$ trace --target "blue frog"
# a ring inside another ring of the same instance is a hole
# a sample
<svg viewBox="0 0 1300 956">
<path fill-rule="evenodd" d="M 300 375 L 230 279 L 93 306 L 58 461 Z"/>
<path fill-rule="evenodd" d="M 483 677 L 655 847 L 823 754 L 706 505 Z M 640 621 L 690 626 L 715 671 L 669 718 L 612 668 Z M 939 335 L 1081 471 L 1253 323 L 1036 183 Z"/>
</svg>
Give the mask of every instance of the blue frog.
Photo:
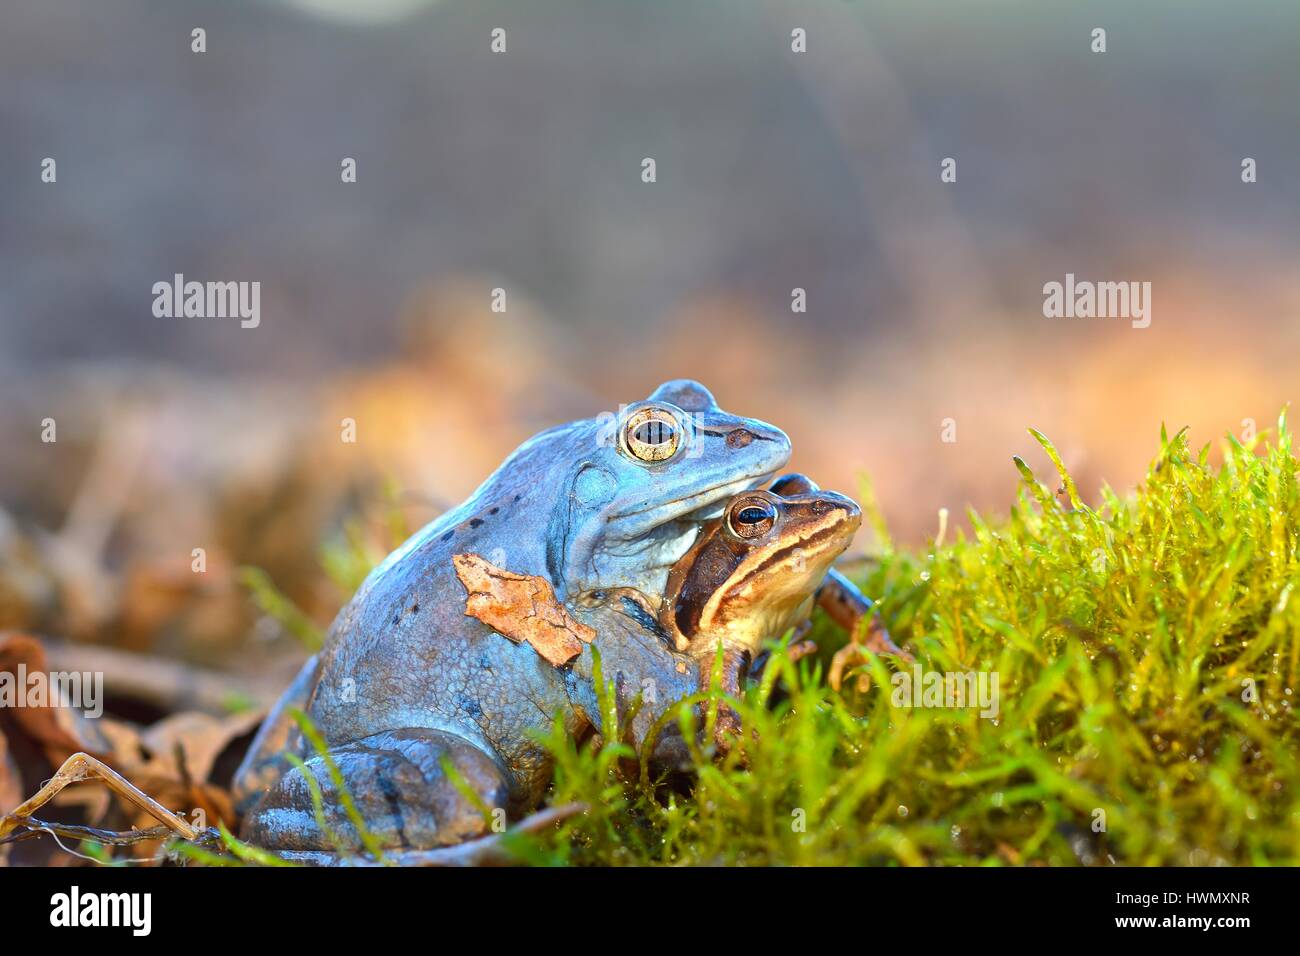
<svg viewBox="0 0 1300 956">
<path fill-rule="evenodd" d="M 525 442 L 463 504 L 427 525 L 378 565 L 337 617 L 321 652 L 309 660 L 265 721 L 234 781 L 246 841 L 290 855 L 356 851 L 364 843 L 334 788 L 332 761 L 374 840 L 385 848 L 427 850 L 487 836 L 494 815 L 516 818 L 536 806 L 549 780 L 552 763 L 534 738 L 558 717 L 575 738 L 601 725 L 594 681 L 595 651 L 622 704 L 639 697 L 644 703 L 632 726 L 637 746 L 660 713 L 701 686 L 698 657 L 675 646 L 656 618 L 670 570 L 692 547 L 703 523 L 717 517 L 733 496 L 766 483 L 789 460 L 791 443 L 778 427 L 723 411 L 705 386 L 675 379 L 619 413 L 554 427 Z M 304 710 L 325 740 L 329 762 L 304 739 L 291 715 Z M 323 791 L 323 821 L 314 810 L 312 786 Z M 297 754 L 315 780 L 310 782 L 285 754 Z"/>
</svg>

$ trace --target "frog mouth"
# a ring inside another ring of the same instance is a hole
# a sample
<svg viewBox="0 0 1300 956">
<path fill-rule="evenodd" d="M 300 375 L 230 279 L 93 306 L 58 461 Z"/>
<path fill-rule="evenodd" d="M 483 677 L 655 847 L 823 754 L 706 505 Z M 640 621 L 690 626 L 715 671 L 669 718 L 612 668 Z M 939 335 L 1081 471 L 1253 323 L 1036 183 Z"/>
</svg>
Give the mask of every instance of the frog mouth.
<svg viewBox="0 0 1300 956">
<path fill-rule="evenodd" d="M 846 548 L 853 533 L 857 529 L 859 521 L 847 522 L 838 522 L 823 527 L 807 538 L 782 547 L 766 556 L 751 574 L 757 576 L 781 565 L 796 554 L 801 554 L 809 569 L 805 577 L 818 577 L 824 572 L 823 563 L 828 567 Z"/>
<path fill-rule="evenodd" d="M 681 498 L 620 512 L 610 517 L 612 521 L 621 521 L 642 516 L 652 516 L 656 519 L 637 522 L 640 528 L 636 533 L 676 521 L 702 522 L 718 516 L 727 500 L 742 492 L 759 487 L 767 482 L 776 472 L 772 471 L 759 475 L 726 481 Z M 662 511 L 662 517 L 657 516 Z"/>
<path fill-rule="evenodd" d="M 642 569 L 652 576 L 650 581 L 642 582 L 641 589 L 647 593 L 662 594 L 668 571 L 693 545 L 704 522 L 720 515 L 729 500 L 737 494 L 764 485 L 774 472 L 763 475 L 734 479 L 682 498 L 634 509 L 611 516 L 610 521 L 623 524 L 618 533 L 607 538 L 604 547 L 605 553 L 626 559 L 635 555 Z"/>
</svg>

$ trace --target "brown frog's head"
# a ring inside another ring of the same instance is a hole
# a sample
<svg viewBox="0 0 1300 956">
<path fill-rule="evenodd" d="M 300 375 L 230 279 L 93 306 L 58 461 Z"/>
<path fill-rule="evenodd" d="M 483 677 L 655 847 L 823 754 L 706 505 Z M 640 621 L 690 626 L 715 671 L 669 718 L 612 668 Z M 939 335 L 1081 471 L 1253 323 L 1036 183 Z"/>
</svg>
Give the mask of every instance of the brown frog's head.
<svg viewBox="0 0 1300 956">
<path fill-rule="evenodd" d="M 660 625 L 673 637 L 678 649 L 706 659 L 722 644 L 728 650 L 756 655 L 764 639 L 777 638 L 809 615 L 815 593 L 835 559 L 846 549 L 861 522 L 861 510 L 854 501 L 838 493 L 819 490 L 800 475 L 777 481 L 772 491 L 758 490 L 742 492 L 731 499 L 720 518 L 705 524 L 694 546 L 672 569 L 660 614 Z"/>
</svg>

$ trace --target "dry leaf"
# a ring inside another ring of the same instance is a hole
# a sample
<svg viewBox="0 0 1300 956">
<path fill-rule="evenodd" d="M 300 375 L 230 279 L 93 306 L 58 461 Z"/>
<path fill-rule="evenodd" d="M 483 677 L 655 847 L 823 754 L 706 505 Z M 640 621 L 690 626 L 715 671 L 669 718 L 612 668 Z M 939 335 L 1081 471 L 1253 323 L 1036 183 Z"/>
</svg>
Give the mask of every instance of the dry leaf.
<svg viewBox="0 0 1300 956">
<path fill-rule="evenodd" d="M 251 710 L 234 716 L 218 717 L 195 710 L 173 714 L 156 722 L 143 731 L 140 738 L 143 745 L 153 756 L 144 769 L 149 772 L 167 774 L 181 778 L 181 769 L 177 763 L 176 750 L 178 745 L 183 749 L 186 772 L 197 781 L 207 781 L 217 759 L 232 741 L 256 728 L 266 714 L 264 710 Z"/>
<path fill-rule="evenodd" d="M 232 741 L 249 732 L 260 720 L 263 713 L 254 711 L 224 718 L 197 712 L 176 713 L 142 730 L 128 723 L 105 716 L 93 721 L 85 719 L 74 707 L 8 707 L 3 715 L 8 732 L 27 744 L 26 750 L 39 764 L 42 757 L 56 767 L 78 750 L 95 754 L 153 798 L 197 825 L 210 826 L 220 821 L 234 827 L 237 820 L 228 791 L 208 780 L 219 756 Z M 0 729 L 0 814 L 22 802 L 25 790 L 46 774 L 46 768 L 18 766 Z M 19 663 L 24 665 L 28 674 L 47 670 L 46 653 L 39 641 L 25 634 L 0 634 L 0 672 L 17 673 Z M 52 802 L 61 807 L 81 806 L 86 824 L 102 825 L 108 817 L 113 795 L 103 786 L 77 786 L 61 792 Z M 128 824 L 143 829 L 157 824 L 151 816 L 125 806 Z M 131 855 L 146 860 L 161 845 L 157 841 L 137 844 Z M 57 855 L 46 862 L 59 862 Z"/>
<path fill-rule="evenodd" d="M 139 747 L 149 758 L 130 769 L 129 777 L 139 788 L 195 826 L 213 826 L 220 821 L 233 828 L 238 824 L 230 791 L 209 781 L 217 759 L 232 741 L 254 729 L 265 715 L 263 711 L 252 711 L 228 717 L 217 717 L 197 711 L 187 711 L 168 716 L 144 729 L 139 736 Z M 132 821 L 137 828 L 146 828 L 157 823 L 148 814 L 141 812 Z M 155 843 L 140 844 L 149 852 L 157 847 Z"/>
<path fill-rule="evenodd" d="M 0 812 L 7 812 L 23 801 L 22 782 L 18 767 L 9 751 L 8 743 L 3 733 L 0 731 Z"/>
<path fill-rule="evenodd" d="M 527 641 L 543 658 L 556 667 L 563 666 L 581 653 L 582 643 L 589 643 L 595 636 L 594 629 L 576 620 L 556 598 L 552 587 L 544 578 L 512 572 L 498 567 L 475 553 L 453 555 L 453 562 L 458 577 L 467 592 L 466 615 L 476 618 L 517 643 Z"/>
<path fill-rule="evenodd" d="M 51 706 L 33 707 L 4 708 L 8 719 L 7 728 L 11 734 L 21 734 L 40 748 L 51 765 L 56 767 L 74 753 L 84 751 L 102 757 L 103 741 L 89 732 L 88 722 L 72 708 Z M 47 673 L 46 654 L 37 638 L 22 633 L 8 632 L 0 635 L 0 673 L 9 672 L 16 683 L 20 665 L 25 665 L 25 674 Z"/>
<path fill-rule="evenodd" d="M 7 813 L 22 802 L 23 796 L 21 777 L 16 763 L 9 752 L 7 740 L 0 730 L 0 812 Z M 10 846 L 0 844 L 0 867 L 7 865 L 10 854 Z"/>
</svg>

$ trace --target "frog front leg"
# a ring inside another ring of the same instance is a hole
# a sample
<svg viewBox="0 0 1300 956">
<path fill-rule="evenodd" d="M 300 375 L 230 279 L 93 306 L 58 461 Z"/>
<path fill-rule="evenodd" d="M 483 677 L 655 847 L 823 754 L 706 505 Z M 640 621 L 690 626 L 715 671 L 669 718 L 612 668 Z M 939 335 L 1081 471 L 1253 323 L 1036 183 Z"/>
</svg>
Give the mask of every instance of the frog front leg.
<svg viewBox="0 0 1300 956">
<path fill-rule="evenodd" d="M 496 759 L 468 740 L 450 732 L 425 728 L 410 728 L 379 733 L 329 749 L 328 754 L 371 838 L 381 849 L 427 849 L 455 844 L 489 834 L 493 826 L 480 807 L 499 809 L 503 818 L 511 796 L 507 773 Z M 285 772 L 246 816 L 241 836 L 254 845 L 272 850 L 361 852 L 366 843 L 354 824 L 334 780 L 335 775 L 323 755 L 318 754 Z M 477 802 L 468 798 L 457 785 L 456 776 L 479 798 Z M 320 794 L 320 819 L 313 800 L 313 781 Z"/>
<path fill-rule="evenodd" d="M 837 692 L 841 687 L 845 670 L 854 664 L 867 662 L 869 655 L 893 655 L 908 663 L 914 662 L 914 655 L 896 646 L 870 600 L 850 581 L 837 571 L 831 570 L 817 596 L 817 603 L 838 624 L 848 632 L 850 640 L 833 655 L 828 674 L 828 683 Z M 862 672 L 857 681 L 859 690 L 864 691 L 869 687 L 869 678 Z"/>
</svg>

